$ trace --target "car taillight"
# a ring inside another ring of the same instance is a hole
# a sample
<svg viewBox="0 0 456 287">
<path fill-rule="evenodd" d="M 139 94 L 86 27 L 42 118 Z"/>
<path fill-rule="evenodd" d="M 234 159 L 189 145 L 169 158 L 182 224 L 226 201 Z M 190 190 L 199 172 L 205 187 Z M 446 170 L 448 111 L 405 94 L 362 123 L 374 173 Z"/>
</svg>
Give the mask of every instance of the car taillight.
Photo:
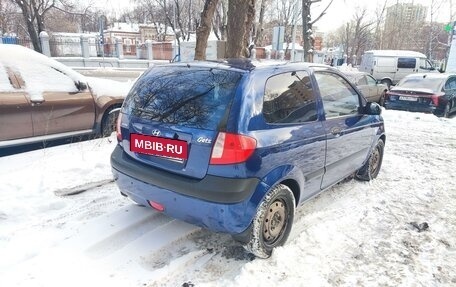
<svg viewBox="0 0 456 287">
<path fill-rule="evenodd" d="M 235 134 L 220 132 L 217 137 L 216 141 L 213 148 L 210 163 L 216 165 L 233 164 L 245 162 L 253 153 L 256 147 L 257 143 L 255 139 L 244 135 Z"/>
<path fill-rule="evenodd" d="M 122 141 L 121 126 L 121 121 L 122 113 L 119 112 L 118 119 L 117 117 L 116 129 L 116 133 L 117 139 L 120 143 Z"/>
<path fill-rule="evenodd" d="M 432 104 L 437 107 L 439 104 L 439 96 L 437 95 L 433 95 L 431 96 L 432 102 Z"/>
</svg>

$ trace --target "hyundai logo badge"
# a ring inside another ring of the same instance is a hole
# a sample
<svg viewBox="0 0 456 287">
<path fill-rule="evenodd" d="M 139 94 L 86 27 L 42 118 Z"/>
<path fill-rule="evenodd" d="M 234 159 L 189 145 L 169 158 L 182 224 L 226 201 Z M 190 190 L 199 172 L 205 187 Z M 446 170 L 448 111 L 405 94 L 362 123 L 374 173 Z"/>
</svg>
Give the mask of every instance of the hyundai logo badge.
<svg viewBox="0 0 456 287">
<path fill-rule="evenodd" d="M 152 131 L 152 135 L 154 136 L 158 136 L 162 133 L 158 130 L 156 129 Z"/>
</svg>

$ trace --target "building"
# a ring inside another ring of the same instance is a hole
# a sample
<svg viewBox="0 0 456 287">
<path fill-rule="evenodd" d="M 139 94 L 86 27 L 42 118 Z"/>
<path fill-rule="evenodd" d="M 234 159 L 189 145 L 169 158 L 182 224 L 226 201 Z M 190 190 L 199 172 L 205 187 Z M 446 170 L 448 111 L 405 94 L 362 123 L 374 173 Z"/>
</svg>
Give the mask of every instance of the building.
<svg viewBox="0 0 456 287">
<path fill-rule="evenodd" d="M 385 24 L 385 28 L 384 49 L 421 50 L 423 47 L 416 35 L 417 30 L 424 26 L 426 22 L 426 18 L 428 11 L 428 7 L 419 4 L 409 3 L 397 3 L 387 8 Z"/>
</svg>

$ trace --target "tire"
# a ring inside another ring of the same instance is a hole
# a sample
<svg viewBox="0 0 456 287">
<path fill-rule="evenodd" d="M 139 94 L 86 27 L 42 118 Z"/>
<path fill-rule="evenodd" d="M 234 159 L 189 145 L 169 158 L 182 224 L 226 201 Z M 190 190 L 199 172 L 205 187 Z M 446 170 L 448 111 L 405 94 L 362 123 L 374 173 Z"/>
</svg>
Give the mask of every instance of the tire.
<svg viewBox="0 0 456 287">
<path fill-rule="evenodd" d="M 376 178 L 380 170 L 383 158 L 384 150 L 384 140 L 379 139 L 375 147 L 372 152 L 367 161 L 357 172 L 355 176 L 358 180 L 365 181 L 369 181 Z"/>
<path fill-rule="evenodd" d="M 283 245 L 286 241 L 290 233 L 293 222 L 295 209 L 295 199 L 291 189 L 282 184 L 278 184 L 268 192 L 259 206 L 252 223 L 252 228 L 250 228 L 249 240 L 243 247 L 249 252 L 260 258 L 266 258 L 270 257 L 274 248 Z"/>
<path fill-rule="evenodd" d="M 115 132 L 116 126 L 116 124 L 119 113 L 119 111 L 111 112 L 114 109 L 118 107 L 112 107 L 107 110 L 103 116 L 102 120 L 101 127 L 100 135 L 103 137 L 107 137 L 111 135 L 114 130 Z"/>
<path fill-rule="evenodd" d="M 450 102 L 448 102 L 445 107 L 443 114 L 443 117 L 448 118 L 449 118 L 450 114 Z"/>
<path fill-rule="evenodd" d="M 378 104 L 379 102 L 379 105 L 384 107 L 385 101 L 385 91 L 383 91 L 381 95 Z"/>
</svg>

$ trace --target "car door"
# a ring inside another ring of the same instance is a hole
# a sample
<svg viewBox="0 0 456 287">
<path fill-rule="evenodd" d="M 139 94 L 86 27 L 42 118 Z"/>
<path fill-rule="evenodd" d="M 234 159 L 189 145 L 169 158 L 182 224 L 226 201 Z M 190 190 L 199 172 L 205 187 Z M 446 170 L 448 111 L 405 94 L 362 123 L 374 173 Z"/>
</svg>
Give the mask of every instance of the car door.
<svg viewBox="0 0 456 287">
<path fill-rule="evenodd" d="M 9 67 L 5 67 L 0 62 L 0 142 L 2 141 L 19 139 L 29 137 L 33 135 L 33 130 L 31 116 L 31 107 L 25 93 L 21 88 L 20 84 L 17 79 L 14 72 Z"/>
<path fill-rule="evenodd" d="M 74 132 L 87 132 L 93 129 L 95 120 L 95 107 L 93 98 L 89 89 L 79 90 L 73 80 L 63 73 L 53 68 L 42 63 L 34 63 L 34 65 L 25 65 L 19 62 L 18 66 L 24 87 L 28 93 L 28 99 L 31 105 L 33 128 L 33 136 L 43 136 L 61 133 Z"/>
<path fill-rule="evenodd" d="M 308 72 L 300 71 L 277 74 L 267 79 L 263 101 L 263 115 L 268 126 L 257 138 L 262 140 L 258 145 L 268 147 L 261 151 L 267 155 L 262 162 L 269 167 L 264 170 L 271 170 L 278 168 L 275 164 L 285 162 L 296 169 L 304 181 L 299 184 L 304 187 L 301 196 L 301 200 L 305 199 L 320 191 L 320 185 L 324 170 L 326 139 L 324 128 L 317 112 L 317 100 L 315 91 Z"/>
<path fill-rule="evenodd" d="M 365 98 L 370 102 L 379 102 L 382 92 L 381 88 L 377 83 L 377 82 L 372 76 L 368 75 L 364 75 L 364 76 L 366 79 L 367 85 L 369 88 L 369 95 Z"/>
<path fill-rule="evenodd" d="M 327 71 L 316 71 L 315 77 L 318 84 L 320 95 L 322 99 L 325 117 L 324 127 L 327 141 L 325 165 L 325 173 L 320 187 L 324 189 L 328 187 L 353 173 L 360 168 L 367 157 L 374 137 L 374 130 L 370 126 L 366 116 L 359 112 L 363 102 L 354 88 L 343 78 L 339 75 L 335 73 Z"/>
</svg>

